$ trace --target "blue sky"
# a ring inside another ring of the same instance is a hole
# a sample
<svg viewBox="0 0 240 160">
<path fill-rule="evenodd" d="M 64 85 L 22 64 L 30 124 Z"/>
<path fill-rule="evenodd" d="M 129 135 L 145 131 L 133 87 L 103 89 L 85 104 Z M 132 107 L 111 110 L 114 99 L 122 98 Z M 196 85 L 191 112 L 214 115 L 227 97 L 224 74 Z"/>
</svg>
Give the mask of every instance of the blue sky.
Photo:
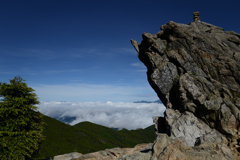
<svg viewBox="0 0 240 160">
<path fill-rule="evenodd" d="M 144 65 L 138 60 L 136 52 L 130 43 L 130 39 L 134 39 L 141 43 L 141 35 L 143 32 L 156 33 L 160 30 L 160 26 L 172 20 L 178 23 L 182 23 L 189 24 L 193 19 L 193 11 L 200 11 L 201 21 L 207 22 L 224 28 L 226 31 L 231 30 L 240 33 L 239 9 L 240 1 L 233 0 L 214 2 L 202 0 L 203 1 L 179 1 L 175 0 L 162 2 L 158 0 L 91 0 L 6 0 L 0 2 L 0 82 L 7 82 L 15 76 L 20 75 L 25 79 L 29 86 L 35 89 L 40 101 L 69 101 L 73 102 L 82 101 L 96 101 L 131 102 L 141 100 L 157 100 L 157 96 L 147 82 L 146 69 Z"/>
</svg>

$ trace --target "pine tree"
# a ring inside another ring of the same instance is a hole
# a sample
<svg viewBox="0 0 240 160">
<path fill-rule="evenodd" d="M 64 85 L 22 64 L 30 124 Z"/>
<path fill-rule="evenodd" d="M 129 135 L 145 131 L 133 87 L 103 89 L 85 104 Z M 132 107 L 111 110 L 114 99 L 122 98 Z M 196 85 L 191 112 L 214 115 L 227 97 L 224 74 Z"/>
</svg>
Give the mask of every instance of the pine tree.
<svg viewBox="0 0 240 160">
<path fill-rule="evenodd" d="M 0 160 L 23 160 L 30 157 L 34 152 L 38 150 L 39 145 L 44 138 L 43 134 L 42 136 L 44 122 L 43 121 L 43 115 L 36 110 L 38 109 L 35 105 L 40 103 L 38 100 L 37 96 L 32 88 L 27 86 L 24 82 L 25 80 L 20 77 L 15 77 L 14 79 L 10 80 L 10 84 L 4 83 L 0 83 L 0 95 L 2 98 L 0 101 Z"/>
</svg>

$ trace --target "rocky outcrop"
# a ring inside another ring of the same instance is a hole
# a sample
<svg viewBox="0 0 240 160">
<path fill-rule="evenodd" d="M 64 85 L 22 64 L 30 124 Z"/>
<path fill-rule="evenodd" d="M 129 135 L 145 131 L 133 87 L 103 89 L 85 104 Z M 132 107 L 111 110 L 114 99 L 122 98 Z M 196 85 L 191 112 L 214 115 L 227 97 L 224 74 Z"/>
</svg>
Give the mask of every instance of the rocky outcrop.
<svg viewBox="0 0 240 160">
<path fill-rule="evenodd" d="M 133 157 L 133 158 L 138 157 L 140 158 L 137 160 L 145 160 L 150 158 L 151 156 L 151 152 L 153 144 L 151 143 L 147 143 L 145 144 L 141 144 L 137 145 L 133 148 L 116 148 L 108 149 L 100 151 L 82 155 L 82 154 L 75 152 L 63 155 L 56 156 L 55 155 L 54 160 L 115 160 L 117 159 L 122 160 L 126 158 Z"/>
<path fill-rule="evenodd" d="M 82 156 L 82 154 L 77 152 L 74 152 L 70 153 L 62 155 L 54 156 L 54 159 L 52 160 L 70 160 L 74 158 L 77 158 Z"/>
<path fill-rule="evenodd" d="M 240 147 L 240 59 L 240 34 L 232 31 L 225 32 L 222 28 L 204 22 L 200 22 L 199 12 L 194 12 L 194 21 L 187 25 L 173 22 L 171 21 L 165 25 L 161 26 L 161 30 L 157 34 L 143 33 L 142 37 L 143 39 L 141 43 L 131 40 L 132 43 L 138 54 L 139 59 L 144 63 L 148 70 L 147 73 L 148 81 L 166 107 L 164 117 L 155 117 L 154 120 L 156 122 L 157 134 L 165 133 L 172 138 L 181 141 L 185 146 L 194 147 L 208 144 L 209 147 L 215 144 L 230 148 L 235 157 L 239 155 Z"/>
<path fill-rule="evenodd" d="M 201 120 L 194 116 L 194 114 L 190 112 L 187 112 L 181 113 L 177 110 L 167 109 L 165 112 L 165 124 L 160 125 L 157 127 L 162 129 L 162 125 L 167 125 L 171 127 L 168 131 L 168 135 L 174 138 L 181 140 L 186 145 L 191 147 L 194 146 L 207 142 L 207 143 L 212 142 L 219 143 L 223 143 L 227 144 L 227 139 L 220 133 L 217 130 L 213 129 Z M 162 133 L 163 133 L 167 130 L 163 130 Z"/>
<path fill-rule="evenodd" d="M 72 153 L 54 157 L 54 160 L 194 160 L 201 160 L 205 159 L 212 160 L 220 159 L 225 160 L 230 160 L 234 159 L 233 155 L 232 155 L 231 151 L 226 144 L 206 143 L 198 146 L 192 147 L 186 146 L 183 142 L 176 139 L 171 138 L 166 134 L 159 134 L 156 139 L 154 143 L 146 144 L 140 144 L 132 148 L 118 148 L 108 149 L 101 151 L 96 152 L 83 155 L 75 152 Z"/>
<path fill-rule="evenodd" d="M 119 160 L 206 160 L 204 159 L 211 160 L 222 159 L 226 160 L 230 160 L 234 159 L 231 152 L 228 147 L 224 144 L 209 143 L 205 143 L 201 145 L 193 147 L 186 146 L 183 142 L 176 139 L 173 139 L 166 134 L 159 134 L 153 146 L 152 150 L 149 151 L 145 153 L 132 155 L 127 155 L 123 158 L 119 158 Z M 142 158 L 143 154 L 146 157 Z"/>
</svg>

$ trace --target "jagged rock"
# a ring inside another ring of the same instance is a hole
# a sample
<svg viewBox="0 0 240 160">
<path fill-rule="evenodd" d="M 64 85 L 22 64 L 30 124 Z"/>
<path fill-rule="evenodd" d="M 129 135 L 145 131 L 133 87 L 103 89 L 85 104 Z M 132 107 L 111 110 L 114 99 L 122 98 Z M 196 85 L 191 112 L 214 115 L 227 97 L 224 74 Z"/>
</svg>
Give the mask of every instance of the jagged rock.
<svg viewBox="0 0 240 160">
<path fill-rule="evenodd" d="M 215 129 L 211 129 L 209 126 L 193 115 L 193 113 L 185 111 L 182 115 L 179 111 L 171 109 L 167 109 L 165 113 L 165 118 L 168 126 L 170 126 L 170 134 L 172 138 L 180 140 L 187 146 L 193 147 L 203 143 L 207 143 L 211 142 L 216 143 L 223 143 L 227 144 L 227 139 Z"/>
<path fill-rule="evenodd" d="M 132 156 L 133 158 L 137 156 L 138 157 L 142 157 L 137 160 L 142 160 L 149 159 L 151 156 L 152 143 L 148 143 L 150 144 L 141 144 L 137 145 L 133 148 L 116 148 L 108 149 L 101 151 L 96 152 L 83 155 L 80 156 L 76 158 L 72 158 L 71 160 L 115 160 L 117 159 L 122 160 L 128 158 L 128 160 L 130 160 Z"/>
<path fill-rule="evenodd" d="M 154 153 L 150 160 L 178 160 L 176 159 L 183 160 L 204 160 L 202 159 L 214 160 L 219 159 L 232 160 L 233 158 L 231 151 L 225 144 L 221 144 L 211 143 L 210 144 L 206 143 L 203 144 L 195 147 L 190 147 L 186 146 L 183 142 L 176 139 L 173 139 L 165 134 L 159 134 L 157 138 L 153 147 L 153 153 Z"/>
<path fill-rule="evenodd" d="M 77 158 L 73 158 L 70 160 L 179 160 L 201 160 L 205 159 L 212 160 L 220 159 L 225 160 L 230 160 L 234 159 L 233 155 L 232 155 L 231 151 L 226 144 L 222 143 L 223 144 L 211 143 L 205 143 L 198 146 L 192 147 L 186 146 L 183 142 L 176 139 L 171 138 L 166 134 L 159 134 L 156 139 L 154 143 L 146 144 L 140 144 L 133 148 L 119 148 L 107 149 L 103 151 L 100 151 L 83 155 Z"/>
<path fill-rule="evenodd" d="M 54 156 L 54 159 L 52 160 L 71 160 L 73 158 L 77 158 L 81 156 L 82 156 L 82 154 L 77 152 L 73 152 L 71 153 L 62 155 Z"/>
<path fill-rule="evenodd" d="M 132 44 L 138 53 L 139 59 L 144 63 L 148 70 L 147 72 L 148 80 L 150 84 L 166 107 L 165 116 L 160 118 L 156 117 L 155 118 L 158 133 L 165 133 L 172 138 L 181 141 L 186 145 L 192 147 L 207 144 L 211 144 L 228 145 L 235 155 L 239 155 L 240 147 L 240 75 L 240 34 L 232 31 L 225 32 L 222 28 L 204 22 L 200 22 L 199 12 L 194 12 L 194 21 L 187 25 L 173 22 L 171 21 L 165 25 L 161 26 L 161 30 L 157 34 L 143 33 L 142 37 L 143 39 L 141 43 L 131 40 Z"/>
</svg>

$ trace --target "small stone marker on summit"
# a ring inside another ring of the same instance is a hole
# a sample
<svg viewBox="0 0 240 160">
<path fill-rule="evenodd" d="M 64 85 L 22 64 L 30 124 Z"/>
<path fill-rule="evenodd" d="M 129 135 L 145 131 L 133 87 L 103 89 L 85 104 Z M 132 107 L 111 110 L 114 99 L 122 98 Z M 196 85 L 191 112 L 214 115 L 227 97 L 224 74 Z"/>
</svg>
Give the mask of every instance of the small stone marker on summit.
<svg viewBox="0 0 240 160">
<path fill-rule="evenodd" d="M 193 18 L 195 22 L 200 22 L 200 13 L 197 11 L 196 11 L 193 13 L 194 17 L 195 18 Z"/>
</svg>

